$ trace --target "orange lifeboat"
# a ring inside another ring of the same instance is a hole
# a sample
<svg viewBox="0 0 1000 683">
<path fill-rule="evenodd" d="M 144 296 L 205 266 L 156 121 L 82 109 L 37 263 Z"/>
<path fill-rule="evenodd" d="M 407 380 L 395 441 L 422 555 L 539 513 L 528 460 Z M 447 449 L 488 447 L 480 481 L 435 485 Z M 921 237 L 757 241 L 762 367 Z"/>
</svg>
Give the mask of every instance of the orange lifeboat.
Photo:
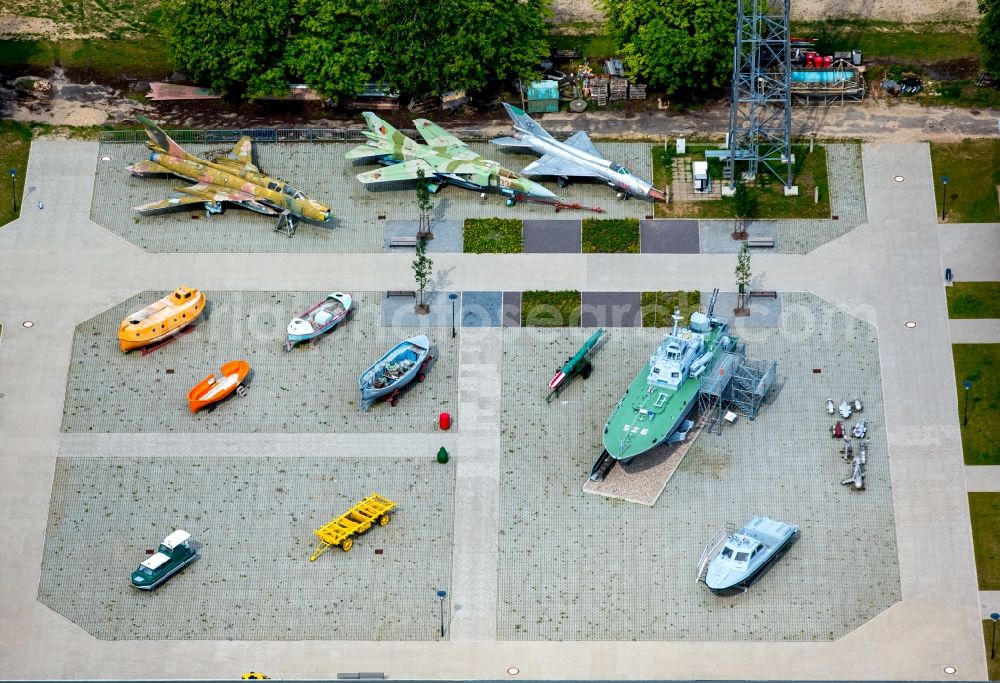
<svg viewBox="0 0 1000 683">
<path fill-rule="evenodd" d="M 223 364 L 220 369 L 220 375 L 218 379 L 212 374 L 203 379 L 188 392 L 188 401 L 191 412 L 195 413 L 202 408 L 219 401 L 236 391 L 242 396 L 242 392 L 238 390 L 251 369 L 247 360 L 234 360 Z"/>
<path fill-rule="evenodd" d="M 118 339 L 123 352 L 150 345 L 158 342 L 183 329 L 193 322 L 204 310 L 206 303 L 205 297 L 199 290 L 181 286 L 170 295 L 159 300 L 139 311 L 130 315 L 123 320 L 118 331 Z"/>
</svg>

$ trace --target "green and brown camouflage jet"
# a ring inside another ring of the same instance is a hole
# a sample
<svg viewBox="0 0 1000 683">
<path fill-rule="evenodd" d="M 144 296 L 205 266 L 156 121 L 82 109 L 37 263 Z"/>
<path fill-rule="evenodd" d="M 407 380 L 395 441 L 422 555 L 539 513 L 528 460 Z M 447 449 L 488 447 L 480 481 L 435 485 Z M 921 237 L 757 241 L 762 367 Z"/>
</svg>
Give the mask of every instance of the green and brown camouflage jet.
<svg viewBox="0 0 1000 683">
<path fill-rule="evenodd" d="M 448 183 L 476 191 L 485 191 L 495 187 L 512 204 L 519 196 L 536 198 L 554 202 L 560 200 L 554 193 L 538 183 L 501 166 L 498 162 L 482 157 L 457 138 L 429 120 L 415 119 L 416 128 L 427 144 L 419 144 L 371 112 L 363 112 L 369 130 L 362 132 L 367 139 L 366 143 L 348 152 L 345 157 L 350 160 L 365 159 L 377 160 L 387 167 L 360 174 L 356 178 L 365 185 L 369 184 L 418 179 L 417 171 L 422 170 L 435 191 L 440 184 Z"/>
<path fill-rule="evenodd" d="M 224 201 L 267 215 L 283 214 L 290 224 L 294 216 L 328 224 L 332 219 L 331 210 L 326 206 L 307 197 L 303 193 L 284 181 L 265 175 L 253 162 L 253 144 L 250 137 L 245 136 L 240 139 L 229 154 L 209 160 L 200 158 L 185 151 L 159 127 L 147 118 L 140 116 L 138 119 L 146 129 L 150 151 L 149 160 L 140 162 L 128 167 L 128 171 L 139 177 L 168 174 L 196 182 L 192 186 L 175 188 L 176 192 L 163 200 L 133 208 L 142 215 L 202 203 L 209 214 L 220 213 Z"/>
</svg>

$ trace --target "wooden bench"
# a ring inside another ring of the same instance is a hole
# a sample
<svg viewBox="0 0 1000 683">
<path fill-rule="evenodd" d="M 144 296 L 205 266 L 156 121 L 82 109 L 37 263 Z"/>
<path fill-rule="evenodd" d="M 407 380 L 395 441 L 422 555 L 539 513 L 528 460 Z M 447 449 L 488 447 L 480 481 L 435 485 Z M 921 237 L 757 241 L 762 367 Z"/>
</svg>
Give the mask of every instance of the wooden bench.
<svg viewBox="0 0 1000 683">
<path fill-rule="evenodd" d="M 751 291 L 749 295 L 752 298 L 768 298 L 777 299 L 777 291 L 761 290 Z"/>
<path fill-rule="evenodd" d="M 414 236 L 397 236 L 397 237 L 388 237 L 388 247 L 415 247 L 417 243 L 417 238 Z"/>
<path fill-rule="evenodd" d="M 416 294 L 415 290 L 390 290 L 386 292 L 386 297 L 406 297 L 415 298 Z"/>
<path fill-rule="evenodd" d="M 774 248 L 774 238 L 752 238 L 747 240 L 748 247 L 753 248 Z"/>
</svg>

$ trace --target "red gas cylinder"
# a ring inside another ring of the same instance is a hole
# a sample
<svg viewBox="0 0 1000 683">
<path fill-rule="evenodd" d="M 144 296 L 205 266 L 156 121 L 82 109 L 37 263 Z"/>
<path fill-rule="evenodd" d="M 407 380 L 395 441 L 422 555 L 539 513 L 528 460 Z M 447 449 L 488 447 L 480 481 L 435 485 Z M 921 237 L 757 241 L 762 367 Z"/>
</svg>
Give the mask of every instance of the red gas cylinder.
<svg viewBox="0 0 1000 683">
<path fill-rule="evenodd" d="M 805 57 L 805 66 L 808 67 L 813 67 L 814 63 L 813 62 L 813 57 L 812 53 L 807 53 Z"/>
<path fill-rule="evenodd" d="M 833 60 L 832 56 L 823 56 L 823 67 L 828 68 L 832 66 L 832 60 Z"/>
<path fill-rule="evenodd" d="M 441 430 L 450 430 L 451 420 L 450 414 L 446 412 L 439 413 L 439 426 Z"/>
</svg>

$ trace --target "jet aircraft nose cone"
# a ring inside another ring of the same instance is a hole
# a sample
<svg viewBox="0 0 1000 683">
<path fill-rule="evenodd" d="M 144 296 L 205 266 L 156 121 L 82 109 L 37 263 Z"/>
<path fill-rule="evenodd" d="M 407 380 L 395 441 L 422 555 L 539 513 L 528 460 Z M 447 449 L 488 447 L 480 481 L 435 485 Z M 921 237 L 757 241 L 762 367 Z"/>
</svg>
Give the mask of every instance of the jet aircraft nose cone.
<svg viewBox="0 0 1000 683">
<path fill-rule="evenodd" d="M 547 188 L 537 183 L 534 183 L 528 188 L 531 194 L 537 197 L 549 199 L 556 199 L 559 197 Z"/>
<path fill-rule="evenodd" d="M 647 195 L 651 200 L 660 201 L 666 201 L 666 197 L 665 193 L 655 188 L 651 187 L 648 191 Z"/>
</svg>

